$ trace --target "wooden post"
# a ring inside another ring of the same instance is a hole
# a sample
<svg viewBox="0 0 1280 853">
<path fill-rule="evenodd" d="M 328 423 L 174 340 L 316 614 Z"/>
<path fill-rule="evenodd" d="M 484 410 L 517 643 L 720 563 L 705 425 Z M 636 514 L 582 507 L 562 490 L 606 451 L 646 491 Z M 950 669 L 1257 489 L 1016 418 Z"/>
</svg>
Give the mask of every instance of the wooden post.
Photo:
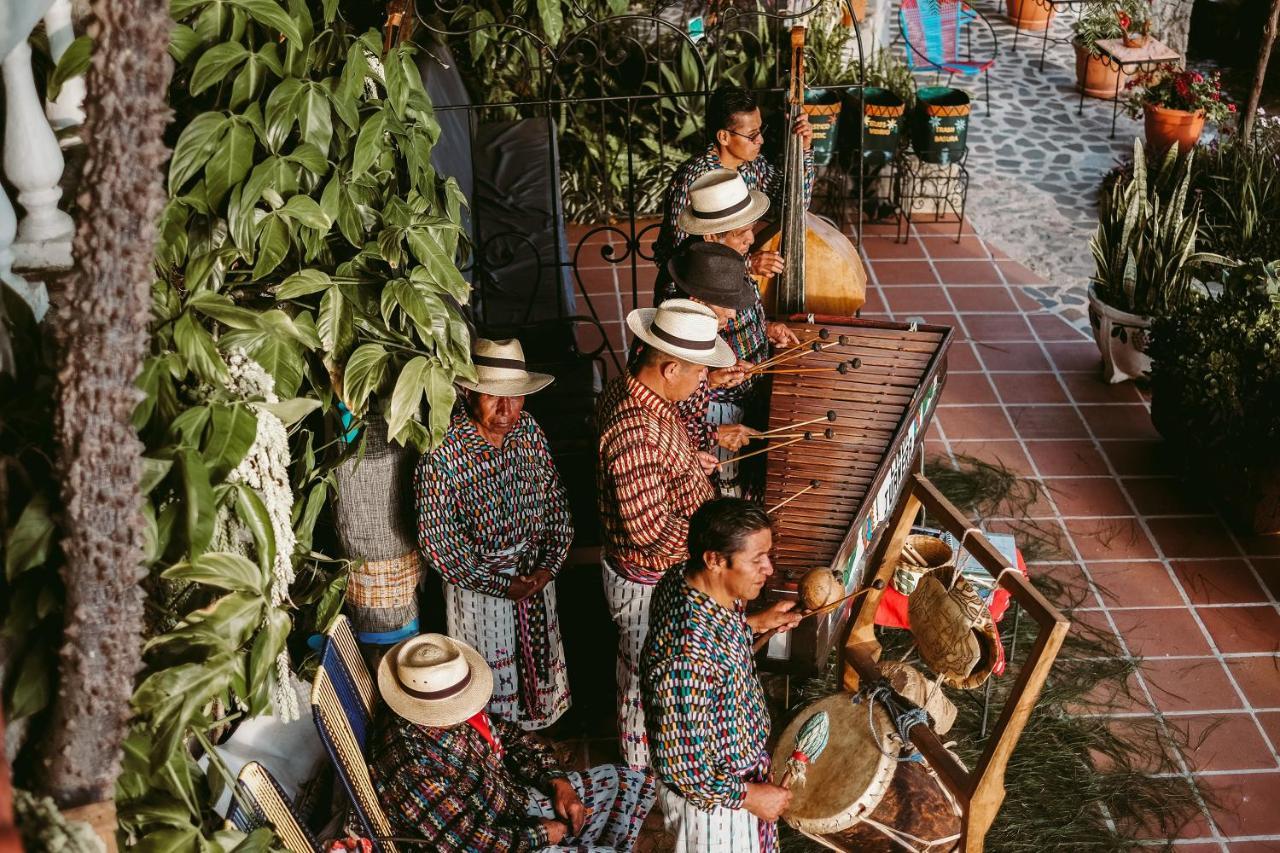
<svg viewBox="0 0 1280 853">
<path fill-rule="evenodd" d="M 1272 0 L 1269 18 L 1263 32 L 1258 61 L 1252 86 L 1247 103 L 1242 112 L 1240 126 L 1243 137 L 1247 140 L 1251 137 L 1258 106 L 1267 71 L 1271 50 L 1277 34 L 1277 29 L 1280 24 L 1280 0 Z"/>
</svg>

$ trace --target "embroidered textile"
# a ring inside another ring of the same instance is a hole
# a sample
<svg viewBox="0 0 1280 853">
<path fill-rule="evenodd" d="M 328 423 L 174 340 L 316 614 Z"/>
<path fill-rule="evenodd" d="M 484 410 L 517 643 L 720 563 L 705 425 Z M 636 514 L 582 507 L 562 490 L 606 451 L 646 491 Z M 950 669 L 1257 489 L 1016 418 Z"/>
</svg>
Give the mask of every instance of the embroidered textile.
<svg viewBox="0 0 1280 853">
<path fill-rule="evenodd" d="M 710 171 L 722 168 L 716 145 L 713 141 L 703 153 L 688 160 L 674 174 L 664 199 L 664 217 L 662 227 L 653 249 L 655 263 L 662 269 L 678 247 L 689 235 L 677 226 L 678 216 L 689 202 L 689 188 L 697 178 Z M 742 163 L 737 170 L 749 188 L 765 193 L 771 200 L 770 210 L 775 216 L 782 209 L 783 172 L 762 156 L 749 163 Z M 811 201 L 815 172 L 812 150 L 804 152 L 805 173 L 803 195 L 806 210 Z"/>
<path fill-rule="evenodd" d="M 604 557 L 622 577 L 642 583 L 656 583 L 664 571 L 687 558 L 688 517 L 704 502 L 715 496 L 712 485 L 701 469 L 692 444 L 672 405 L 629 374 L 613 379 L 601 397 L 597 414 L 599 433 L 599 508 L 604 531 Z"/>
<path fill-rule="evenodd" d="M 659 785 L 665 829 L 675 840 L 674 853 L 764 853 L 760 839 L 760 820 L 745 809 L 731 809 L 717 805 L 709 811 L 696 807 L 668 786 Z"/>
<path fill-rule="evenodd" d="M 656 586 L 650 616 L 650 628 L 641 659 L 641 683 L 652 766 L 660 779 L 696 807 L 710 811 L 716 806 L 740 810 L 746 793 L 746 781 L 760 781 L 768 767 L 767 737 L 771 723 L 752 657 L 752 633 L 741 605 L 730 611 L 687 583 L 683 572 L 671 572 Z M 762 846 L 771 839 L 775 826 L 760 824 Z"/>
<path fill-rule="evenodd" d="M 618 655 L 616 669 L 619 741 L 623 759 L 634 768 L 648 767 L 650 762 L 641 692 L 639 662 L 648 629 L 649 608 L 654 586 L 631 581 L 619 575 L 607 562 L 602 568 L 604 592 L 608 609 L 618 629 Z"/>
<path fill-rule="evenodd" d="M 512 655 L 523 715 L 537 722 L 555 711 L 543 703 L 560 704 L 548 689 L 557 657 L 562 661 L 553 590 L 515 603 L 506 598 L 512 577 L 545 569 L 556 575 L 572 542 L 573 530 L 565 489 L 552 461 L 545 434 L 525 411 L 499 448 L 487 442 L 465 411 L 456 412 L 442 445 L 419 462 L 414 485 L 418 511 L 418 543 L 429 564 L 438 570 L 447 584 L 498 600 L 486 603 L 487 617 L 477 612 L 479 597 L 455 595 L 459 609 L 464 600 L 471 605 L 474 633 L 468 635 L 464 627 L 454 636 L 496 656 L 488 661 L 495 671 L 495 682 L 512 677 L 512 661 L 505 659 Z M 505 637 L 516 636 L 513 649 Z"/>
<path fill-rule="evenodd" d="M 385 560 L 367 560 L 353 567 L 350 573 L 345 593 L 345 601 L 359 640 L 365 643 L 384 645 L 395 643 L 419 633 L 417 590 L 422 576 L 422 562 L 417 550 L 398 557 Z"/>
<path fill-rule="evenodd" d="M 610 764 L 594 766 L 584 773 L 569 773 L 567 777 L 590 814 L 579 837 L 565 837 L 561 844 L 544 849 L 556 853 L 587 853 L 611 851 L 626 853 L 633 848 L 645 820 L 655 800 L 656 784 L 652 774 L 645 770 L 638 770 Z M 540 791 L 531 790 L 529 814 L 536 817 L 556 818 L 552 801 Z"/>
</svg>

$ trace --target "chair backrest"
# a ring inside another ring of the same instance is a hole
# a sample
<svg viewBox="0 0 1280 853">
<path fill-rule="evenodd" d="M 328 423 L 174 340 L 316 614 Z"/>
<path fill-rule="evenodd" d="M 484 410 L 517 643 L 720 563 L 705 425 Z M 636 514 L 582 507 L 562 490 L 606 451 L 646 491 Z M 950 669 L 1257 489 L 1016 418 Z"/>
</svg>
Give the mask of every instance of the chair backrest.
<svg viewBox="0 0 1280 853">
<path fill-rule="evenodd" d="M 227 820 L 239 830 L 247 833 L 264 826 L 273 829 L 284 848 L 294 853 L 320 853 L 321 847 L 293 809 L 282 789 L 267 769 L 254 760 L 244 765 L 237 778 L 237 796 L 232 798 Z"/>
<path fill-rule="evenodd" d="M 389 821 L 380 804 L 368 770 L 365 752 L 375 701 L 374 686 L 346 616 L 340 616 L 327 634 L 327 640 L 313 684 L 312 701 L 313 716 L 321 739 L 347 792 L 366 836 L 374 840 L 375 850 L 396 853 L 395 844 L 377 839 L 393 835 Z"/>
<path fill-rule="evenodd" d="M 906 45 L 906 61 L 910 69 L 929 68 L 954 62 L 958 59 L 959 32 L 961 27 L 970 22 L 976 16 L 959 0 L 902 0 L 899 15 L 900 26 Z"/>
</svg>

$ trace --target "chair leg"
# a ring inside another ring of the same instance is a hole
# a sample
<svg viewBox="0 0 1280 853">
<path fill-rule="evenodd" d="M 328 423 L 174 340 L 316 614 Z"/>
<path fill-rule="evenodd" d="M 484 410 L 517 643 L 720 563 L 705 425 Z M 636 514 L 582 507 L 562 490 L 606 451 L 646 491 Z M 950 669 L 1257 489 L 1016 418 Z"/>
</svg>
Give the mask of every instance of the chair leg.
<svg viewBox="0 0 1280 853">
<path fill-rule="evenodd" d="M 989 68 L 983 70 L 984 83 L 988 114 L 990 115 L 992 111 L 991 101 L 990 86 Z"/>
</svg>

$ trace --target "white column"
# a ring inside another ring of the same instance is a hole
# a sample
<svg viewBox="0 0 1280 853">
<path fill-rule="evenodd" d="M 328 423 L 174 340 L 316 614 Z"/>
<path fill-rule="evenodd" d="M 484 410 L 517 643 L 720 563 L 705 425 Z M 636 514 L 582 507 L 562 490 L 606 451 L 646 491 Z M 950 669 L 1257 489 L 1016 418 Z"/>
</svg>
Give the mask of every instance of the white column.
<svg viewBox="0 0 1280 853">
<path fill-rule="evenodd" d="M 64 81 L 56 100 L 46 104 L 46 113 L 54 130 L 81 125 L 84 120 L 83 103 L 85 95 L 85 81 L 83 75 Z M 74 39 L 71 0 L 53 0 L 44 18 L 51 54 L 56 65 Z"/>
<path fill-rule="evenodd" d="M 12 271 L 14 258 L 12 247 L 15 238 L 17 221 L 15 211 L 6 193 L 0 187 L 0 279 L 29 304 L 37 321 L 43 318 L 49 307 L 47 291 L 43 283 L 39 282 L 33 285 L 20 275 Z"/>
<path fill-rule="evenodd" d="M 24 39 L 3 60 L 6 112 L 4 138 L 4 169 L 9 181 L 19 190 L 18 201 L 27 213 L 18 226 L 18 240 L 32 243 L 68 239 L 75 229 L 70 216 L 57 208 L 62 192 L 59 182 L 64 168 L 64 161 L 56 138 L 44 113 L 33 79 L 30 47 Z"/>
</svg>

